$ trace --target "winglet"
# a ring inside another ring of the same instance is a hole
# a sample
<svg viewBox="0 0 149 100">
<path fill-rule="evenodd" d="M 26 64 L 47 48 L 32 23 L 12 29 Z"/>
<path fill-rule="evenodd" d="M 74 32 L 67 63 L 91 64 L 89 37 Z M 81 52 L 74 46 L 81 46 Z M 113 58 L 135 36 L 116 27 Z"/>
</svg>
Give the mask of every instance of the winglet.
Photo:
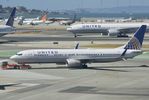
<svg viewBox="0 0 149 100">
<path fill-rule="evenodd" d="M 134 34 L 134 35 L 124 47 L 124 49 L 135 49 L 140 50 L 142 48 L 142 44 L 144 39 L 145 31 L 146 33 L 146 28 L 147 26 L 146 25 L 142 25 Z"/>
<path fill-rule="evenodd" d="M 11 26 L 13 26 L 15 14 L 16 12 L 16 7 L 14 7 L 11 13 L 7 22 L 6 21 L 6 25 Z"/>
<path fill-rule="evenodd" d="M 123 53 L 122 52 L 121 57 L 124 57 L 128 49 L 125 49 Z"/>
<path fill-rule="evenodd" d="M 79 43 L 77 43 L 75 47 L 75 49 L 78 49 L 79 47 Z"/>
</svg>

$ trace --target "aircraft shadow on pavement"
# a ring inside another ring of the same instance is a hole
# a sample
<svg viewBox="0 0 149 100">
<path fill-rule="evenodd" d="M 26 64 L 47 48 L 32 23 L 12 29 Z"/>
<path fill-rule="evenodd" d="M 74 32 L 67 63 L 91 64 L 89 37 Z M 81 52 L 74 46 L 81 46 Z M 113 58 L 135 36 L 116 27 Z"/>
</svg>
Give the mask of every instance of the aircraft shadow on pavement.
<svg viewBox="0 0 149 100">
<path fill-rule="evenodd" d="M 99 70 L 112 71 L 117 71 L 124 72 L 128 72 L 130 71 L 122 70 L 118 70 L 121 68 L 128 68 L 126 69 L 131 68 L 135 68 L 144 67 L 148 68 L 149 66 L 147 65 L 141 65 L 139 66 L 105 66 L 101 67 L 101 66 L 92 67 L 88 67 L 88 69 L 95 70 Z"/>
<path fill-rule="evenodd" d="M 38 69 L 67 69 L 69 68 L 65 66 L 61 66 L 59 67 L 41 67 L 35 68 L 31 68 L 31 70 Z"/>
<path fill-rule="evenodd" d="M 124 69 L 121 70 L 120 68 L 133 68 L 146 67 L 146 68 L 149 67 L 148 65 L 143 65 L 139 66 L 101 66 L 89 67 L 85 69 L 88 70 L 97 70 L 101 71 L 99 70 L 108 71 L 112 71 L 125 72 L 130 72 L 128 70 L 124 70 Z M 64 69 L 77 70 L 82 70 L 80 69 L 85 70 L 82 68 L 72 68 L 65 66 L 59 66 L 57 67 L 43 67 L 33 68 L 30 70 L 39 69 Z"/>
<path fill-rule="evenodd" d="M 75 86 L 77 87 L 73 87 L 65 90 L 58 91 L 60 92 L 69 93 L 79 93 L 90 94 L 94 94 L 109 95 L 114 95 L 129 96 L 149 96 L 149 93 L 147 92 L 149 89 L 149 88 L 137 88 L 139 89 L 135 88 L 116 88 L 118 89 L 112 88 L 103 88 L 101 89 L 97 87 L 83 86 Z"/>
<path fill-rule="evenodd" d="M 18 42 L 19 41 L 11 40 L 7 40 L 3 41 L 0 41 L 0 44 L 10 43 L 14 42 Z"/>
</svg>

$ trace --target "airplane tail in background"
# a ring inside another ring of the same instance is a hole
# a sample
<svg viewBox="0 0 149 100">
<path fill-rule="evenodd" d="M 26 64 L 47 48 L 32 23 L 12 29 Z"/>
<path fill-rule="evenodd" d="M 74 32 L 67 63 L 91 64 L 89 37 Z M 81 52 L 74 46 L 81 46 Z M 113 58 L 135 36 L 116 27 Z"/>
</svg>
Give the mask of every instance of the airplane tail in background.
<svg viewBox="0 0 149 100">
<path fill-rule="evenodd" d="M 75 13 L 72 21 L 73 24 L 74 22 L 75 24 L 76 20 L 77 15 Z"/>
<path fill-rule="evenodd" d="M 46 13 L 40 17 L 40 20 L 44 21 L 43 22 L 47 21 L 48 17 L 47 19 L 48 15 L 48 12 L 44 12 Z"/>
<path fill-rule="evenodd" d="M 146 25 L 142 25 L 134 34 L 134 36 L 130 39 L 126 45 L 124 45 L 124 49 L 131 49 L 140 50 L 142 48 L 142 44 L 144 39 L 145 31 L 146 33 L 146 28 L 147 26 Z"/>
<path fill-rule="evenodd" d="M 44 15 L 44 17 L 43 15 L 41 19 L 44 23 L 47 19 L 47 14 Z"/>
<path fill-rule="evenodd" d="M 7 22 L 6 21 L 6 25 L 11 26 L 13 26 L 15 14 L 16 12 L 16 7 L 14 7 L 11 13 Z"/>
</svg>

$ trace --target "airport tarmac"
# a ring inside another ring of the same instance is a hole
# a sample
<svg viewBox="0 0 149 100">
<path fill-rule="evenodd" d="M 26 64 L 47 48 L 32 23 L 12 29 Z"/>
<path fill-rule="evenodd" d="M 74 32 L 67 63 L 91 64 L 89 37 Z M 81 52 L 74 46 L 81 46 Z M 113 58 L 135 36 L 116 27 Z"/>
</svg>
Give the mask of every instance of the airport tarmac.
<svg viewBox="0 0 149 100">
<path fill-rule="evenodd" d="M 67 67 L 63 66 L 58 66 L 54 64 L 37 65 L 39 64 L 32 65 L 34 68 L 30 70 L 3 70 L 0 72 L 2 77 L 1 81 L 5 82 L 18 83 L 18 85 L 6 88 L 6 90 L 1 90 L 0 93 L 0 98 L 3 100 L 40 100 L 42 99 L 47 100 L 51 99 L 52 100 L 88 100 L 92 99 L 97 100 L 101 99 L 104 100 L 120 100 L 118 99 L 125 100 L 148 100 L 149 94 L 148 84 L 149 76 L 148 60 L 144 60 L 142 61 L 135 59 L 137 60 L 132 60 L 128 61 L 120 62 L 105 64 L 90 64 L 88 69 L 68 69 Z"/>
<path fill-rule="evenodd" d="M 103 36 L 99 33 L 82 34 L 81 34 L 76 38 L 75 39 L 73 33 L 63 30 L 56 30 L 44 31 L 46 30 L 39 32 L 34 31 L 36 32 L 23 33 L 19 32 L 21 33 L 12 34 L 9 34 L 2 37 L 0 37 L 0 40 L 3 42 L 2 40 L 7 40 L 9 42 L 21 42 L 36 41 L 127 41 L 129 40 L 129 36 L 127 39 L 127 37 L 123 38 L 124 37 L 119 38 L 114 36 L 115 37 Z M 149 39 L 149 33 L 146 33 L 145 40 L 148 41 Z M 133 34 L 129 34 L 130 38 Z"/>
<path fill-rule="evenodd" d="M 110 63 L 105 63 L 89 64 L 89 68 L 85 69 L 70 69 L 64 65 L 48 64 L 31 64 L 32 69 L 26 70 L 0 70 L 0 84 L 11 83 L 15 83 L 18 84 L 10 87 L 6 87 L 6 90 L 0 90 L 0 99 L 5 100 L 50 100 L 92 100 L 90 99 L 97 100 L 129 100 L 148 100 L 149 96 L 149 89 L 148 85 L 149 81 L 149 53 L 146 53 L 140 56 L 139 56 L 134 59 L 125 61 Z M 10 56 L 21 50 L 27 49 L 40 48 L 56 48 L 58 47 L 65 48 L 63 47 L 72 48 L 78 40 L 83 46 L 91 42 L 90 40 L 92 37 L 84 37 L 88 40 L 79 39 L 77 39 L 72 41 L 72 37 L 67 35 L 67 33 L 59 36 L 57 35 L 64 32 L 64 31 L 57 33 L 57 31 L 53 31 L 52 33 L 46 34 L 46 33 L 34 35 L 35 34 L 14 34 L 8 35 L 1 37 L 2 41 L 7 41 L 0 44 L 1 45 L 0 52 L 0 56 L 2 60 L 6 59 Z M 94 38 L 99 40 L 94 43 L 113 43 L 114 44 L 121 40 L 121 44 L 126 43 L 127 39 L 120 40 L 118 39 L 111 39 L 103 40 L 98 39 L 96 35 Z M 52 44 L 56 41 L 59 41 L 59 44 Z M 145 41 L 145 44 L 148 45 L 148 41 Z M 59 37 L 61 40 L 57 40 Z M 68 45 L 63 45 L 66 44 Z"/>
</svg>

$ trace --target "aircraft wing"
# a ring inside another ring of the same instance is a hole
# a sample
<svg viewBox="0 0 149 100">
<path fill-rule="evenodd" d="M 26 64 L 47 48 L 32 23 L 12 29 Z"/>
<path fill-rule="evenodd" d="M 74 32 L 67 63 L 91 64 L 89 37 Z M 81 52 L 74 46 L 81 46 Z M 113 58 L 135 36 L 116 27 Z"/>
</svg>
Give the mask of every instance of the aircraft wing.
<svg viewBox="0 0 149 100">
<path fill-rule="evenodd" d="M 127 27 L 125 28 L 117 28 L 113 29 L 117 32 L 124 33 L 130 33 L 135 31 L 139 28 L 137 27 Z"/>
<path fill-rule="evenodd" d="M 75 56 L 68 59 L 72 59 L 80 61 L 82 63 L 89 63 L 94 60 L 96 59 L 96 58 L 85 56 L 77 56 L 75 57 Z"/>
<path fill-rule="evenodd" d="M 108 30 L 108 34 L 111 35 L 121 35 L 124 34 L 122 35 L 135 32 L 138 28 L 139 27 L 124 27 L 126 28 L 122 27 L 124 28 L 111 28 Z"/>
<path fill-rule="evenodd" d="M 68 58 L 74 60 L 75 62 L 75 60 L 80 62 L 81 63 L 89 63 L 97 59 L 100 59 L 97 57 L 91 56 L 93 57 L 85 56 L 75 56 L 70 58 Z M 113 59 L 117 58 L 116 59 L 124 60 L 125 55 L 127 51 L 127 47 L 126 50 L 125 48 L 121 55 L 117 57 L 113 57 Z"/>
</svg>

